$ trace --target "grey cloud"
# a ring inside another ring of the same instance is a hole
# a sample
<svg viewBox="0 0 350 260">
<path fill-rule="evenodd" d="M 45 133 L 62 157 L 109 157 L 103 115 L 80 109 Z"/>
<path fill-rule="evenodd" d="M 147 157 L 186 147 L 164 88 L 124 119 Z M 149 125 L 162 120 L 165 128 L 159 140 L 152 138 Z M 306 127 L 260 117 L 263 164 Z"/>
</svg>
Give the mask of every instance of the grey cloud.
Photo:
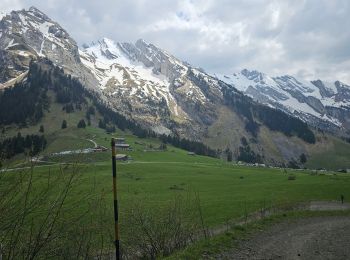
<svg viewBox="0 0 350 260">
<path fill-rule="evenodd" d="M 114 0 L 85 1 L 81 0 L 17 0 L 13 1 L 1 0 L 0 10 L 8 11 L 13 5 L 13 9 L 28 8 L 33 5 L 42 10 L 68 30 L 79 44 L 92 42 L 105 36 L 118 41 L 132 41 L 142 38 L 157 45 L 178 57 L 213 73 L 231 73 L 246 67 L 261 70 L 269 74 L 290 74 L 308 79 L 319 78 L 330 80 L 340 79 L 350 84 L 350 46 L 350 21 L 348 17 L 350 12 L 350 2 L 346 0 L 279 0 L 181 0 L 177 1 L 163 0 L 130 0 L 126 1 Z"/>
</svg>

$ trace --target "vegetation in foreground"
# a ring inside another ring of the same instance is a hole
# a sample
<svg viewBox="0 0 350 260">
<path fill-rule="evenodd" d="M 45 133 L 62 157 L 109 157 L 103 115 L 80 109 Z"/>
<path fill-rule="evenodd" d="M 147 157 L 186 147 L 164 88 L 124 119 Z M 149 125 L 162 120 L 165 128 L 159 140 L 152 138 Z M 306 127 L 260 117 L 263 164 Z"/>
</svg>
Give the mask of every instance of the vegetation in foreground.
<svg viewBox="0 0 350 260">
<path fill-rule="evenodd" d="M 142 139 L 118 131 L 115 136 L 123 136 L 132 147 L 132 151 L 118 151 L 131 157 L 132 161 L 118 162 L 118 182 L 122 247 L 125 253 L 129 255 L 136 252 L 147 257 L 162 256 L 168 255 L 194 241 L 206 230 L 224 225 L 230 220 L 236 219 L 265 207 L 287 205 L 310 200 L 336 200 L 342 194 L 349 199 L 350 176 L 346 174 L 271 168 L 239 166 L 209 157 L 188 155 L 188 152 L 174 147 L 168 144 L 159 149 L 162 144 L 158 139 Z M 21 242 L 20 250 L 16 254 L 30 254 L 29 248 L 33 248 L 33 241 L 43 245 L 38 252 L 39 257 L 60 257 L 77 252 L 91 256 L 106 255 L 113 250 L 113 214 L 110 151 L 86 154 L 52 155 L 52 152 L 71 147 L 87 148 L 93 146 L 87 139 L 92 139 L 100 145 L 108 147 L 111 135 L 104 133 L 102 129 L 88 127 L 83 131 L 79 129 L 67 132 L 59 132 L 55 140 L 68 140 L 67 143 L 58 141 L 48 142 L 47 153 L 43 155 L 44 162 L 31 169 L 28 164 L 18 165 L 21 169 L 2 172 L 0 186 L 1 197 L 5 199 L 9 192 L 9 184 L 22 183 L 18 187 L 10 212 L 2 218 L 1 230 L 17 230 L 20 237 L 15 240 Z M 25 188 L 29 187 L 32 192 L 29 201 L 35 204 L 28 213 L 24 206 Z M 58 211 L 57 221 L 43 226 L 45 219 L 55 219 L 50 215 Z M 23 222 L 9 222 L 14 216 L 23 215 Z M 61 195 L 71 177 L 73 181 L 65 196 Z M 2 244 L 8 243 L 8 232 L 2 234 Z M 22 158 L 16 158 L 11 163 L 12 167 L 20 162 Z M 53 201 L 55 205 L 63 205 L 54 210 L 50 208 Z M 46 227 L 45 232 L 39 227 Z"/>
</svg>

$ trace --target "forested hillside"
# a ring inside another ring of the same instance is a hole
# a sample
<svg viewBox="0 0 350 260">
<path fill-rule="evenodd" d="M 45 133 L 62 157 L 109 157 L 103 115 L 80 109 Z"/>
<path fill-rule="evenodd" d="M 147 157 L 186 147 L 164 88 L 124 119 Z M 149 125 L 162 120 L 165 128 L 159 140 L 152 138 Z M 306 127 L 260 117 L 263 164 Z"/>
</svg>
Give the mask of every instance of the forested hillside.
<svg viewBox="0 0 350 260">
<path fill-rule="evenodd" d="M 11 88 L 6 88 L 0 95 L 0 125 L 4 130 L 7 125 L 16 124 L 19 128 L 28 127 L 35 127 L 45 115 L 45 112 L 49 111 L 52 104 L 56 103 L 63 107 L 60 113 L 70 114 L 79 111 L 86 110 L 85 118 L 78 122 L 77 127 L 85 127 L 86 124 L 90 126 L 90 116 L 98 112 L 101 116 L 98 127 L 105 129 L 108 132 L 114 132 L 118 128 L 123 131 L 130 131 L 135 135 L 142 138 L 149 137 L 159 137 L 163 142 L 172 144 L 176 147 L 182 148 L 203 155 L 216 156 L 216 152 L 200 142 L 192 141 L 176 136 L 159 135 L 149 129 L 145 129 L 133 120 L 128 119 L 123 115 L 115 111 L 97 97 L 95 93 L 86 89 L 77 79 L 65 74 L 63 70 L 58 67 L 53 65 L 49 60 L 43 59 L 38 62 L 31 62 L 27 77 L 21 82 L 16 84 Z M 0 145 L 0 148 L 7 159 L 17 154 L 22 153 L 31 147 L 31 155 L 34 155 L 41 151 L 45 148 L 46 141 L 44 135 L 38 135 L 22 137 L 20 133 L 14 137 L 6 137 Z M 62 123 L 62 129 L 63 127 L 66 123 Z M 31 146 L 28 140 L 32 141 Z"/>
</svg>

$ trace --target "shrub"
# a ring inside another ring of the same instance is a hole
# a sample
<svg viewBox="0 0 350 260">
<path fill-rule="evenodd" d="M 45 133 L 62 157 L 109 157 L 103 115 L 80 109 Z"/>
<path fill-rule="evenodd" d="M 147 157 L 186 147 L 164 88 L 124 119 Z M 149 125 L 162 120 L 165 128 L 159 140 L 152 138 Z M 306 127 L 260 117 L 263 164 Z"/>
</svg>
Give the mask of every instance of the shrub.
<svg viewBox="0 0 350 260">
<path fill-rule="evenodd" d="M 288 180 L 296 180 L 296 176 L 294 175 L 289 175 L 288 178 Z"/>
<path fill-rule="evenodd" d="M 183 197 L 177 196 L 166 205 L 152 209 L 146 209 L 141 201 L 138 201 L 130 204 L 123 218 L 127 221 L 123 224 L 127 226 L 123 244 L 125 253 L 132 259 L 154 259 L 162 256 L 166 256 L 178 250 L 187 246 L 189 242 L 199 235 L 201 228 L 206 235 L 206 231 L 202 217 L 200 202 L 198 197 L 187 196 Z"/>
</svg>

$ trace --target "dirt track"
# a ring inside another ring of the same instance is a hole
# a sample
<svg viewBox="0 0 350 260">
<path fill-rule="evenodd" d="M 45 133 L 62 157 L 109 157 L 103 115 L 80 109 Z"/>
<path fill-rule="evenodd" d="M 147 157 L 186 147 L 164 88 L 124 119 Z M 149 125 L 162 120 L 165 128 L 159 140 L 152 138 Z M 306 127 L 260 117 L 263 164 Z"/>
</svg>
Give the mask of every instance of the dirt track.
<svg viewBox="0 0 350 260">
<path fill-rule="evenodd" d="M 350 217 L 315 217 L 303 219 L 283 222 L 275 225 L 267 230 L 257 234 L 249 240 L 240 242 L 238 248 L 224 252 L 216 256 L 217 259 L 338 259 L 350 259 Z"/>
</svg>

